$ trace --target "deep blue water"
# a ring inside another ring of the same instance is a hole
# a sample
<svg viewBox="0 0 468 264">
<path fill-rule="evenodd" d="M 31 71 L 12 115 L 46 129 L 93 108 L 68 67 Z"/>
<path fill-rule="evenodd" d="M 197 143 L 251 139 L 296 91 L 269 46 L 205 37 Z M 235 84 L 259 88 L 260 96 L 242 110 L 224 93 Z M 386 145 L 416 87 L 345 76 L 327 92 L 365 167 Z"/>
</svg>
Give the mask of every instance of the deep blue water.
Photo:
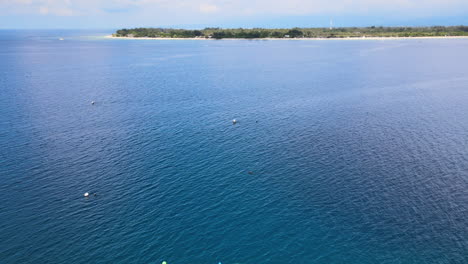
<svg viewBox="0 0 468 264">
<path fill-rule="evenodd" d="M 249 41 L 245 40 L 199 41 L 112 40 L 94 37 L 110 33 L 71 31 L 0 31 L 0 263 L 162 263 L 263 263 L 468 263 L 468 39 L 406 40 Z M 88 198 L 83 197 L 84 192 L 97 193 Z"/>
</svg>

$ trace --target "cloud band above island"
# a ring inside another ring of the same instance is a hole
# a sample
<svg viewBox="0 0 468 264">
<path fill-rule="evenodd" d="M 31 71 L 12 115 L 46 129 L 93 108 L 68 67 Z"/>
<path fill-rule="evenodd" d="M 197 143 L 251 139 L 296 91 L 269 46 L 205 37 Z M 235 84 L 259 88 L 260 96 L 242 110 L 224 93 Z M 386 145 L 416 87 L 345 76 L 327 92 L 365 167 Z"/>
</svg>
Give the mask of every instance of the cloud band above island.
<svg viewBox="0 0 468 264">
<path fill-rule="evenodd" d="M 281 26 L 326 26 L 332 18 L 336 26 L 393 25 L 422 24 L 426 25 L 451 24 L 462 24 L 468 17 L 468 0 L 336 0 L 210 0 L 66 0 L 0 0 L 0 27 L 5 28 L 61 28 L 92 27 L 97 28 L 147 26 L 187 26 L 192 27 L 213 25 L 218 26 L 249 27 L 270 25 L 274 27 Z"/>
</svg>

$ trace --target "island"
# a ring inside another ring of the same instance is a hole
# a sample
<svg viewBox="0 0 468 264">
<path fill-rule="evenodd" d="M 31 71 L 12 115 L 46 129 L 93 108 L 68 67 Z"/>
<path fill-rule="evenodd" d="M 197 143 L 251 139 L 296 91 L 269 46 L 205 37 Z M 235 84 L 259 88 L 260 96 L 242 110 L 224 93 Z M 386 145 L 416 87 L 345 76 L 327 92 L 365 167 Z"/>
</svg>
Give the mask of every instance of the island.
<svg viewBox="0 0 468 264">
<path fill-rule="evenodd" d="M 459 26 L 442 26 L 420 27 L 375 27 L 377 26 L 363 27 L 309 28 L 277 28 L 273 29 L 265 28 L 225 28 L 208 28 L 197 30 L 165 28 L 144 28 L 122 29 L 116 31 L 112 36 L 116 38 L 174 38 L 217 39 L 285 39 L 308 38 L 360 38 L 423 37 L 455 37 L 468 36 L 468 26 L 461 25 Z"/>
</svg>

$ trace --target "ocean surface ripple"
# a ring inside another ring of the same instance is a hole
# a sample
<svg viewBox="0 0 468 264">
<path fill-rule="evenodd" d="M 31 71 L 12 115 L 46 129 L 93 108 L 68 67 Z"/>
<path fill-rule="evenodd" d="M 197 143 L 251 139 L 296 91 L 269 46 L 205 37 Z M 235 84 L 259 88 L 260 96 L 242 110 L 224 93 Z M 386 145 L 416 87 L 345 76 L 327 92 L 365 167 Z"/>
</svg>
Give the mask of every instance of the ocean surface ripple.
<svg viewBox="0 0 468 264">
<path fill-rule="evenodd" d="M 192 41 L 117 40 L 98 38 L 96 32 L 54 31 L 0 31 L 0 226 L 0 263 L 199 263 L 439 263 L 468 263 L 468 39 L 320 41 L 248 41 L 244 40 Z"/>
</svg>

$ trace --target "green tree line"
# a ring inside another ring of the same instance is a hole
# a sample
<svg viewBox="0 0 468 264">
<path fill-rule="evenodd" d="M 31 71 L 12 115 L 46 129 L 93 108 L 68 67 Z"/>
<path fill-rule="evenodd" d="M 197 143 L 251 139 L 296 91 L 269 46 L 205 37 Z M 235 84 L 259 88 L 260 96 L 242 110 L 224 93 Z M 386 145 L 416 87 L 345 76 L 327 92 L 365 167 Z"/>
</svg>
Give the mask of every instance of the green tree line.
<svg viewBox="0 0 468 264">
<path fill-rule="evenodd" d="M 253 39 L 260 38 L 336 38 L 359 37 L 408 37 L 453 36 L 468 36 L 468 26 L 442 26 L 420 27 L 380 27 L 373 26 L 369 27 L 349 27 L 325 28 L 294 28 L 288 29 L 280 28 L 276 29 L 254 28 L 249 29 L 241 28 L 233 29 L 211 28 L 207 28 L 200 30 L 174 29 L 170 28 L 144 28 L 122 29 L 115 31 L 114 37 L 133 37 L 137 38 L 141 37 L 160 38 L 212 38 L 216 39 L 231 38 Z"/>
</svg>

